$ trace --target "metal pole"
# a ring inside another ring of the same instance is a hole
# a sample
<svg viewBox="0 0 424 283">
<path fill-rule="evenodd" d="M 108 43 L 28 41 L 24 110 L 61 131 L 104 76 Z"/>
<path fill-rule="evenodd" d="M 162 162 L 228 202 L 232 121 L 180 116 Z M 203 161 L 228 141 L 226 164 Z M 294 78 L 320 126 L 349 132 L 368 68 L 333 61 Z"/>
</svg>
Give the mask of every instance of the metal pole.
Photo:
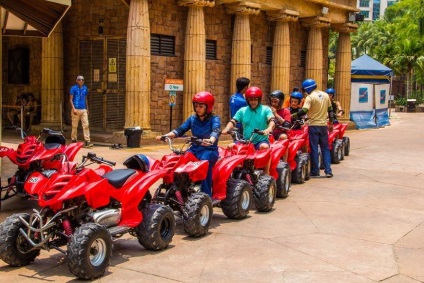
<svg viewBox="0 0 424 283">
<path fill-rule="evenodd" d="M 172 129 L 172 106 L 170 106 L 170 121 L 169 122 L 170 126 L 169 131 L 173 130 Z"/>
</svg>

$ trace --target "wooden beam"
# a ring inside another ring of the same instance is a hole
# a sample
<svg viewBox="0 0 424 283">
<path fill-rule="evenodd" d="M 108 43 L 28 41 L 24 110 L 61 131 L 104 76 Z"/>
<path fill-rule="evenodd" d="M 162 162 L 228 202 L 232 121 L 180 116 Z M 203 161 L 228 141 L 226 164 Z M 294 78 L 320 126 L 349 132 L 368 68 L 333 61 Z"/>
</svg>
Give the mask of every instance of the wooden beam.
<svg viewBox="0 0 424 283">
<path fill-rule="evenodd" d="M 130 0 L 122 0 L 122 1 L 129 9 L 130 5 Z"/>
<path fill-rule="evenodd" d="M 7 26 L 9 14 L 9 11 L 6 10 L 5 17 L 3 25 L 3 29 L 2 32 L 4 35 L 7 27 Z"/>
</svg>

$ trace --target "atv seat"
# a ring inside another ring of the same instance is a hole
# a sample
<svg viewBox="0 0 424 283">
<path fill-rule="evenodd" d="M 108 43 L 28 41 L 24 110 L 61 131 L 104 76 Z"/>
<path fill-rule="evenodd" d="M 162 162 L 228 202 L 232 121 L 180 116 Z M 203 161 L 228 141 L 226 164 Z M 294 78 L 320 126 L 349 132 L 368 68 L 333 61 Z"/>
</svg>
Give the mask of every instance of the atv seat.
<svg viewBox="0 0 424 283">
<path fill-rule="evenodd" d="M 50 133 L 45 139 L 44 145 L 46 149 L 51 149 L 58 148 L 62 145 L 66 145 L 66 140 L 60 132 L 56 132 L 58 133 Z"/>
<path fill-rule="evenodd" d="M 103 175 L 104 178 L 108 180 L 109 184 L 116 188 L 117 189 L 121 188 L 128 178 L 136 172 L 136 170 L 130 169 L 117 169 Z"/>
</svg>

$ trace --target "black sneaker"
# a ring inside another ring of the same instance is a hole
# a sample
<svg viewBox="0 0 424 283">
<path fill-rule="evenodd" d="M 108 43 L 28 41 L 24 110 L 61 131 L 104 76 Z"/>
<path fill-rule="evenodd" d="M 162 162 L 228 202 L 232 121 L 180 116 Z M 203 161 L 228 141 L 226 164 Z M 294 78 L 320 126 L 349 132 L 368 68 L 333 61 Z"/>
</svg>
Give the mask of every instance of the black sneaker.
<svg viewBox="0 0 424 283">
<path fill-rule="evenodd" d="M 76 143 L 78 141 L 76 140 L 72 140 L 71 143 Z"/>
<path fill-rule="evenodd" d="M 333 174 L 331 173 L 327 173 L 324 175 L 328 178 L 332 178 L 333 176 Z"/>
<path fill-rule="evenodd" d="M 89 148 L 93 147 L 93 143 L 92 145 L 89 141 L 86 141 L 84 146 L 86 147 L 84 148 Z"/>
<path fill-rule="evenodd" d="M 319 173 L 317 174 L 310 174 L 310 177 L 313 178 L 320 178 L 320 174 Z"/>
</svg>

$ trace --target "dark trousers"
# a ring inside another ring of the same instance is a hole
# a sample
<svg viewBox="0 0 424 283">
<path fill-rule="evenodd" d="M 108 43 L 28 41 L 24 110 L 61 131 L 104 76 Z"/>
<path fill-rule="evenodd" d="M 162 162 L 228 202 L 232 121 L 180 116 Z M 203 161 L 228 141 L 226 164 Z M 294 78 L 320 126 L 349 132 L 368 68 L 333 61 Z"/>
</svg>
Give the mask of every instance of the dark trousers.
<svg viewBox="0 0 424 283">
<path fill-rule="evenodd" d="M 331 166 L 331 158 L 328 143 L 328 130 L 327 126 L 309 126 L 308 130 L 309 134 L 309 139 L 311 154 L 311 175 L 319 175 L 319 158 L 318 145 L 320 146 L 323 158 L 324 168 L 324 173 L 332 173 Z"/>
</svg>

